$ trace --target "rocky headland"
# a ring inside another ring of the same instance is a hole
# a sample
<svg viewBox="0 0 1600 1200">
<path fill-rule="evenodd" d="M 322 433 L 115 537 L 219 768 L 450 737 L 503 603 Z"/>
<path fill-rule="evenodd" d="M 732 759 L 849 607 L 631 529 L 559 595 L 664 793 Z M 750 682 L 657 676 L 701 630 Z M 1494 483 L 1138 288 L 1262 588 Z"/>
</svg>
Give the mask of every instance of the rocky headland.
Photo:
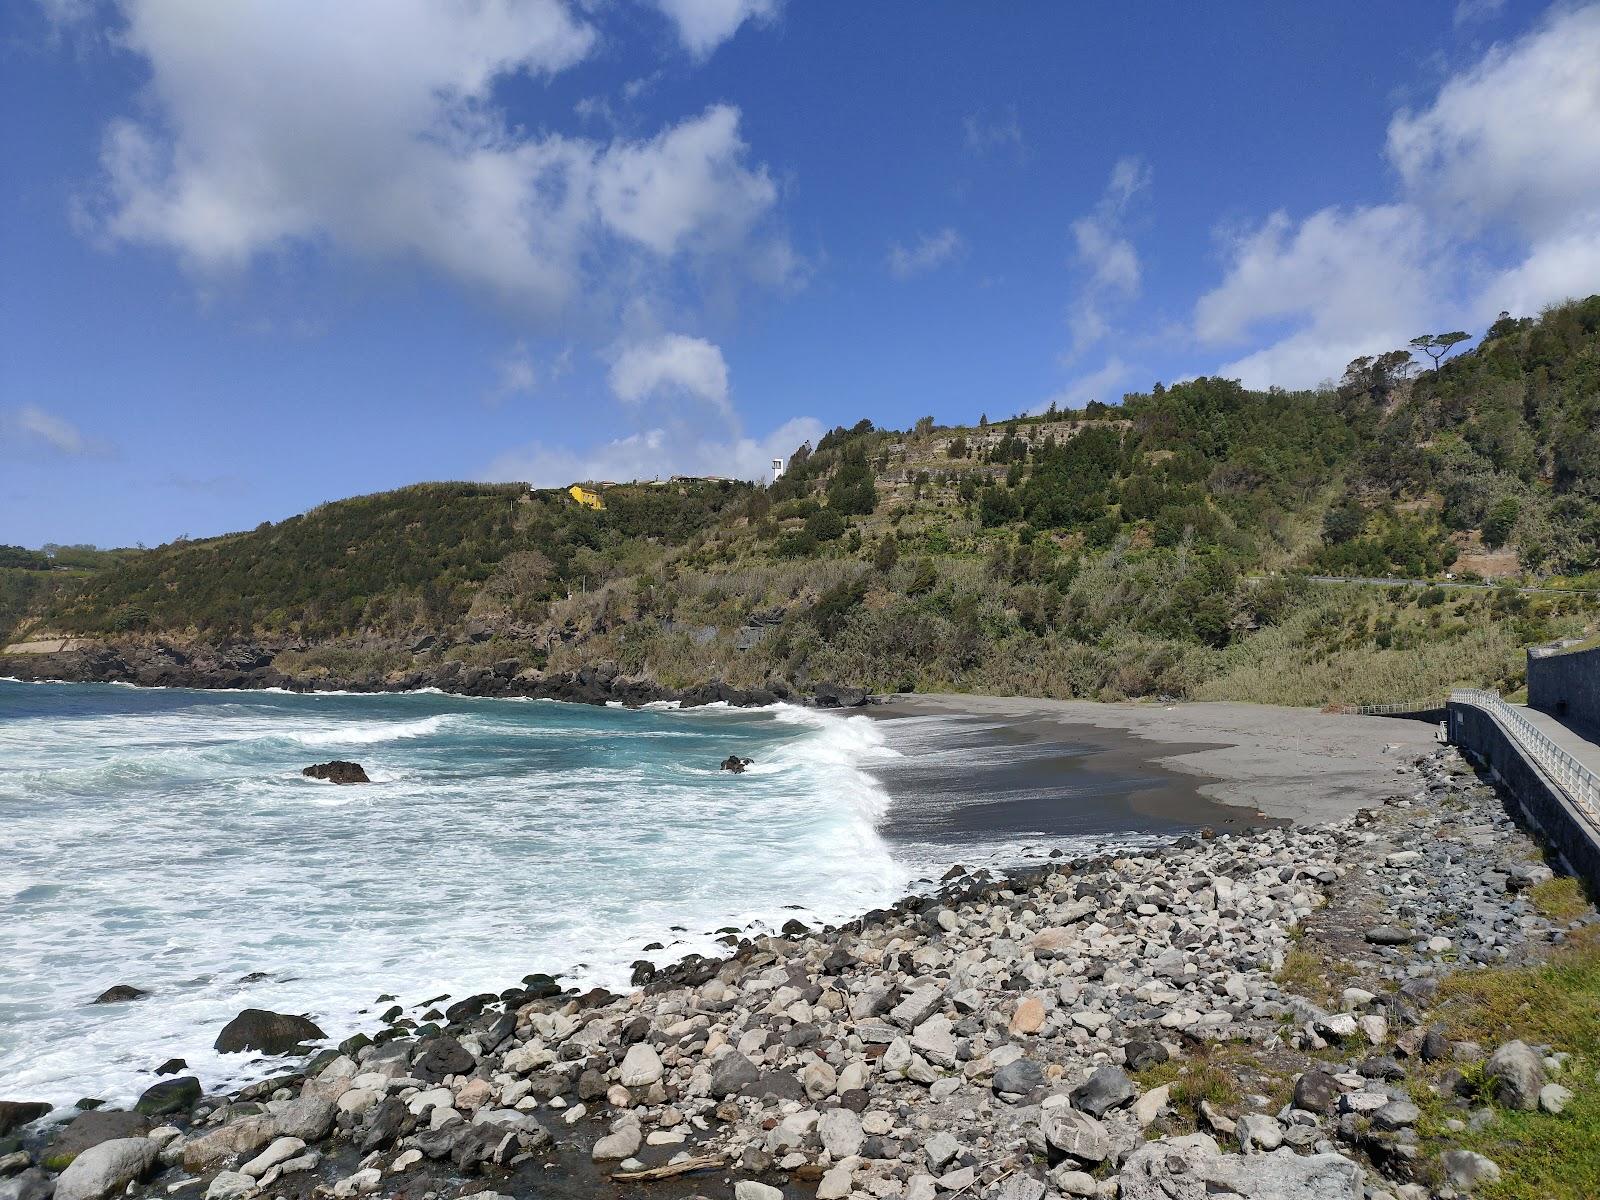
<svg viewBox="0 0 1600 1200">
<path fill-rule="evenodd" d="M 240 1197 L 532 1195 L 730 1194 L 735 1200 L 1091 1196 L 1144 1200 L 1416 1200 L 1467 1195 L 1499 1178 L 1504 1167 L 1466 1145 L 1509 1113 L 1559 1114 L 1572 1100 L 1576 1066 L 1560 1046 L 1470 1039 L 1451 1005 L 1458 981 L 1560 953 L 1589 934 L 1593 909 L 1550 902 L 1561 884 L 1494 790 L 1451 750 L 1437 749 L 1395 774 L 1393 793 L 1332 824 L 1183 839 L 1160 851 L 1097 859 L 1054 858 L 1003 876 L 954 868 L 939 885 L 842 927 L 736 938 L 726 958 L 638 964 L 630 994 L 566 991 L 546 977 L 413 1013 L 395 1005 L 376 1039 L 358 1035 L 236 1095 L 206 1095 L 192 1076 L 157 1082 L 131 1112 L 91 1111 L 0 1145 L 1 1200 L 104 1200 L 120 1193 Z M 0 1109 L 14 1125 L 42 1115 L 25 1107 Z M 288 1038 L 315 1036 L 293 1019 Z"/>
<path fill-rule="evenodd" d="M 762 687 L 740 688 L 716 679 L 685 688 L 669 687 L 650 677 L 625 674 L 615 662 L 601 662 L 570 671 L 544 671 L 513 655 L 480 665 L 442 656 L 451 646 L 431 635 L 405 644 L 353 645 L 357 657 L 374 652 L 411 659 L 408 667 L 380 672 L 368 669 L 296 671 L 280 667 L 280 655 L 305 652 L 305 645 L 231 644 L 181 644 L 161 639 L 87 644 L 64 643 L 70 648 L 46 652 L 0 653 L 0 676 L 31 682 L 127 683 L 147 687 L 250 690 L 274 688 L 300 692 L 403 692 L 431 688 L 466 696 L 546 699 L 591 704 L 615 703 L 633 707 L 659 702 L 676 702 L 686 707 L 718 703 L 747 708 L 791 701 L 831 708 L 859 707 L 869 700 L 864 689 L 825 682 L 770 680 Z M 473 633 L 459 644 L 479 646 L 488 634 Z"/>
</svg>

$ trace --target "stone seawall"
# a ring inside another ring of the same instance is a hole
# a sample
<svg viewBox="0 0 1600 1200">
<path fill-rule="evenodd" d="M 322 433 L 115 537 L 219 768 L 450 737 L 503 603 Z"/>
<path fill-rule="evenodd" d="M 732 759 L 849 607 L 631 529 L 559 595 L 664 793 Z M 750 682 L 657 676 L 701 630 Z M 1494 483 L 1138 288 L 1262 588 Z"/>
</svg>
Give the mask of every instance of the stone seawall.
<svg viewBox="0 0 1600 1200">
<path fill-rule="evenodd" d="M 1528 697 L 1529 706 L 1562 719 L 1600 729 L 1600 647 L 1589 650 L 1541 655 L 1529 650 L 1527 665 Z"/>
<path fill-rule="evenodd" d="M 1491 772 L 1519 802 L 1528 820 L 1538 829 L 1543 839 L 1557 850 L 1593 894 L 1600 893 L 1600 839 L 1593 824 L 1525 754 L 1489 712 L 1473 705 L 1453 702 L 1449 706 L 1449 737 L 1452 744 L 1466 751 Z"/>
</svg>

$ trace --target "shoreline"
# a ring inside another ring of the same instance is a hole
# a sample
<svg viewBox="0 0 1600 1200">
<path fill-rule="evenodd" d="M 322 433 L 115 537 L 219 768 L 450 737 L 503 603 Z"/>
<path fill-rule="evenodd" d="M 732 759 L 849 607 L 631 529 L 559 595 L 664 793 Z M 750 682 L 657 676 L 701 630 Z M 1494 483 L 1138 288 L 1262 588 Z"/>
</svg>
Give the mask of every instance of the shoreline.
<svg viewBox="0 0 1600 1200">
<path fill-rule="evenodd" d="M 651 1194 L 681 1197 L 692 1186 L 741 1200 L 868 1194 L 918 1200 L 1058 1195 L 1140 1197 L 1145 1182 L 1203 1177 L 1260 1200 L 1268 1179 L 1352 1200 L 1408 1180 L 1417 1141 L 1401 1088 L 1355 1067 L 1361 1056 L 1386 1049 L 1385 1072 L 1419 1072 L 1430 983 L 1470 962 L 1505 961 L 1562 940 L 1559 922 L 1531 919 L 1515 892 L 1543 878 L 1496 795 L 1446 750 L 1407 763 L 1401 794 L 1310 829 L 1283 824 L 1120 855 L 1064 858 L 1005 873 L 952 873 L 936 888 L 838 926 L 745 937 L 727 956 L 689 959 L 654 973 L 628 995 L 557 993 L 545 982 L 457 1001 L 425 1027 L 403 1019 L 374 1041 L 355 1037 L 282 1074 L 229 1095 L 193 1096 L 114 1131 L 124 1183 L 139 1197 L 202 1184 L 209 1200 L 258 1196 L 467 1195 L 482 1188 L 513 1197 L 624 1196 L 628 1178 L 658 1179 Z M 1174 1085 L 1208 1062 L 1201 1045 L 1223 1046 L 1246 1094 L 1193 1108 Z M 1487 896 L 1482 877 L 1493 868 L 1513 877 L 1494 928 L 1430 938 L 1427 925 Z M 1325 979 L 1286 983 L 1283 970 L 1308 947 L 1338 955 L 1356 989 Z M 1400 943 L 1358 932 L 1397 907 L 1416 930 Z M 1389 1123 L 1369 1128 L 1337 1117 L 1382 1108 Z M 58 1147 L 77 1129 L 123 1118 L 86 1113 L 59 1135 Z M 49 1171 L 31 1166 L 21 1177 L 51 1183 Z M 1294 1094 L 1276 1116 L 1266 1096 Z M 51 1155 L 36 1139 L 26 1154 Z"/>
<path fill-rule="evenodd" d="M 1262 817 L 1309 825 L 1347 815 L 1405 774 L 1410 757 L 1437 747 L 1432 726 L 1425 723 L 1233 702 L 1119 703 L 949 693 L 884 696 L 871 712 L 877 718 L 898 713 L 988 716 L 1027 721 L 1068 729 L 1087 727 L 1121 733 L 1140 743 L 1160 747 L 1149 759 L 1165 769 L 1205 781 L 1195 786 L 1200 796 Z"/>
</svg>

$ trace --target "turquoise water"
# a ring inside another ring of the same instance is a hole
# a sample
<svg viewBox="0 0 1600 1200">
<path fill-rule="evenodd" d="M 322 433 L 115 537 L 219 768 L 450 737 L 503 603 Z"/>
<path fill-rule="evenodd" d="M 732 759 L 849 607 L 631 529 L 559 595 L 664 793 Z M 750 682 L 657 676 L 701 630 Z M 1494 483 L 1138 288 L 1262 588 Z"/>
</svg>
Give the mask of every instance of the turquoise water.
<svg viewBox="0 0 1600 1200">
<path fill-rule="evenodd" d="M 896 899 L 927 861 L 889 847 L 875 829 L 889 798 L 865 767 L 895 758 L 875 720 L 797 709 L 638 711 L 425 694 L 373 696 L 147 690 L 113 685 L 31 685 L 0 681 L 0 1067 L 5 1096 L 68 1103 L 87 1095 L 125 1103 L 151 1082 L 153 1067 L 179 1056 L 211 1087 L 252 1077 L 252 1067 L 209 1050 L 218 1029 L 244 1006 L 309 1013 L 335 1038 L 374 1025 L 382 992 L 406 1002 L 506 988 L 531 971 L 564 973 L 570 982 L 625 987 L 633 960 L 711 950 L 719 926 L 841 919 Z M 334 757 L 361 761 L 375 783 L 344 788 L 303 778 L 301 767 Z M 123 982 L 152 993 L 133 1004 L 91 1006 L 99 992 Z M 718 763 L 733 752 L 756 761 L 743 777 L 719 772 Z M 668 951 L 643 955 L 652 940 Z"/>
</svg>

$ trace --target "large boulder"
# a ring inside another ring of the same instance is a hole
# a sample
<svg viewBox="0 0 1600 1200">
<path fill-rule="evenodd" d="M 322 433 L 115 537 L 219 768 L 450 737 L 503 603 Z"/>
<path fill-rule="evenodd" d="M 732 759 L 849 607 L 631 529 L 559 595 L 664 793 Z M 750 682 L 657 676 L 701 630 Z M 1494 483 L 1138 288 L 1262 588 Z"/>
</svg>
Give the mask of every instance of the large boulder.
<svg viewBox="0 0 1600 1200">
<path fill-rule="evenodd" d="M 50 1200 L 54 1193 L 55 1181 L 47 1172 L 38 1168 L 31 1168 L 9 1178 L 0 1180 L 0 1200 Z"/>
<path fill-rule="evenodd" d="M 52 1170 L 62 1170 L 79 1155 L 92 1147 L 113 1140 L 140 1138 L 151 1130 L 151 1121 L 141 1114 L 117 1110 L 97 1110 L 82 1113 L 56 1135 L 40 1156 L 42 1165 Z"/>
<path fill-rule="evenodd" d="M 1250 1200 L 1363 1200 L 1363 1172 L 1356 1163 L 1338 1154 L 1297 1155 L 1286 1148 L 1270 1154 L 1239 1155 L 1221 1153 L 1215 1141 L 1203 1133 L 1144 1144 L 1129 1157 L 1117 1179 L 1120 1200 L 1207 1200 L 1219 1193 L 1232 1193 Z"/>
<path fill-rule="evenodd" d="M 129 1184 L 143 1178 L 155 1163 L 158 1153 L 157 1143 L 147 1138 L 137 1137 L 106 1141 L 87 1149 L 75 1157 L 56 1181 L 55 1200 L 102 1200 L 121 1193 Z"/>
<path fill-rule="evenodd" d="M 303 1043 L 325 1039 L 326 1035 L 316 1024 L 303 1016 L 275 1013 L 268 1010 L 251 1008 L 243 1011 L 225 1026 L 213 1045 L 218 1052 L 235 1053 L 254 1050 L 273 1055 L 290 1054 Z"/>
<path fill-rule="evenodd" d="M 135 1111 L 148 1116 L 161 1116 L 184 1111 L 192 1107 L 202 1097 L 202 1088 L 199 1079 L 191 1076 L 162 1080 L 144 1091 L 135 1105 Z"/>
<path fill-rule="evenodd" d="M 262 1114 L 253 1114 L 238 1119 L 190 1141 L 183 1146 L 182 1161 L 185 1170 L 193 1174 L 200 1174 L 224 1165 L 232 1160 L 252 1157 L 277 1136 L 277 1126 L 273 1116 Z"/>
<path fill-rule="evenodd" d="M 1503 1044 L 1491 1055 L 1485 1067 L 1485 1078 L 1489 1081 L 1494 1099 L 1509 1108 L 1531 1111 L 1538 1107 L 1540 1091 L 1546 1082 L 1545 1073 L 1540 1056 L 1521 1040 L 1514 1040 Z"/>
<path fill-rule="evenodd" d="M 1128 1075 L 1119 1066 L 1107 1065 L 1096 1069 L 1087 1080 L 1072 1091 L 1071 1098 L 1074 1107 L 1097 1118 L 1112 1109 L 1130 1103 L 1137 1094 L 1137 1089 Z"/>
<path fill-rule="evenodd" d="M 362 784 L 371 782 L 360 763 L 344 760 L 334 760 L 329 762 L 310 766 L 303 769 L 302 774 L 308 777 L 325 780 L 337 784 Z"/>
<path fill-rule="evenodd" d="M 1052 1161 L 1064 1155 L 1085 1164 L 1098 1164 L 1110 1156 L 1112 1148 L 1108 1132 L 1098 1120 L 1063 1103 L 1045 1105 L 1040 1114 L 1040 1131 L 1051 1152 Z"/>
<path fill-rule="evenodd" d="M 4 1137 L 13 1131 L 46 1115 L 51 1111 L 51 1105 L 43 1102 L 0 1101 L 0 1137 Z"/>
<path fill-rule="evenodd" d="M 860 688 L 829 683 L 817 684 L 813 694 L 813 701 L 816 706 L 822 708 L 847 708 L 864 706 L 868 701 L 868 693 Z"/>
</svg>

